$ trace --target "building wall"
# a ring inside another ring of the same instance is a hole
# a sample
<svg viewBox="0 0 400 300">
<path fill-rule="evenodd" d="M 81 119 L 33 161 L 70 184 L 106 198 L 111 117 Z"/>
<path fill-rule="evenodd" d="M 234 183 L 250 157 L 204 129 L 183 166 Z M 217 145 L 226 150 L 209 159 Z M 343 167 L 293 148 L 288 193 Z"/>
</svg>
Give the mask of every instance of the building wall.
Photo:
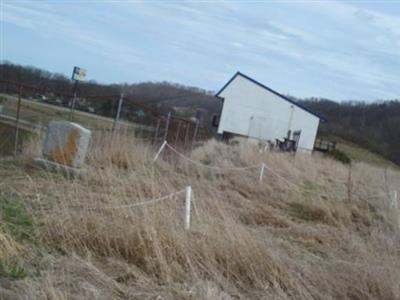
<svg viewBox="0 0 400 300">
<path fill-rule="evenodd" d="M 288 129 L 292 132 L 296 130 L 302 130 L 298 147 L 305 150 L 312 150 L 319 124 L 319 118 L 252 82 L 242 76 L 238 75 L 222 92 L 219 96 L 225 99 L 221 115 L 220 123 L 218 129 L 218 133 L 228 132 L 252 137 L 264 140 L 270 140 L 275 142 L 275 139 L 282 139 L 287 136 Z"/>
</svg>

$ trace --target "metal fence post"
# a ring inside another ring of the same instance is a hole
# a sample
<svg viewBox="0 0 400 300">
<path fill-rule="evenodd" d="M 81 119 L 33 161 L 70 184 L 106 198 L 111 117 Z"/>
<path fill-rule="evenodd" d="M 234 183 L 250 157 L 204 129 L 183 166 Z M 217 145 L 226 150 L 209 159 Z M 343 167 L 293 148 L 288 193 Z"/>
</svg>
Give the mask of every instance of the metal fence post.
<svg viewBox="0 0 400 300">
<path fill-rule="evenodd" d="M 112 132 L 114 132 L 115 129 L 118 124 L 118 122 L 119 120 L 122 107 L 124 95 L 122 92 L 121 94 L 118 101 L 118 106 L 117 111 L 113 124 L 112 128 Z"/>
<path fill-rule="evenodd" d="M 160 118 L 157 118 L 157 123 L 155 132 L 154 136 L 153 143 L 154 144 L 157 142 L 159 130 L 160 122 Z"/>
<path fill-rule="evenodd" d="M 166 126 L 164 136 L 164 141 L 167 141 L 169 127 L 170 121 L 171 113 L 168 113 L 167 119 L 166 122 Z"/>
<path fill-rule="evenodd" d="M 177 145 L 179 140 L 180 131 L 181 127 L 181 122 L 182 121 L 178 120 L 178 125 L 175 138 L 175 145 Z"/>
<path fill-rule="evenodd" d="M 75 106 L 77 96 L 77 92 L 78 82 L 79 81 L 75 80 L 74 88 L 73 99 L 71 104 L 70 119 L 71 123 L 73 121 L 73 117 Z"/>
<path fill-rule="evenodd" d="M 196 124 L 194 132 L 193 137 L 191 148 L 192 150 L 194 145 L 195 144 L 198 132 L 199 126 L 199 122 L 200 124 L 199 120 L 196 120 Z"/>
<path fill-rule="evenodd" d="M 188 140 L 189 137 L 188 137 L 190 129 L 190 123 L 186 123 L 185 127 L 186 126 L 184 141 L 184 143 L 183 148 L 186 149 L 186 147 Z"/>
</svg>

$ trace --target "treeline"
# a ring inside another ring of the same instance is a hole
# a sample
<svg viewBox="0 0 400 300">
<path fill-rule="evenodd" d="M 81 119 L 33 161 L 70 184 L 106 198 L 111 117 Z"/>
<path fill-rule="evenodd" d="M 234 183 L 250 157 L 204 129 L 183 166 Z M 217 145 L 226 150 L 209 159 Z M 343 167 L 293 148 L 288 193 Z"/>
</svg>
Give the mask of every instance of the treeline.
<svg viewBox="0 0 400 300">
<path fill-rule="evenodd" d="M 400 102 L 394 100 L 369 103 L 358 101 L 345 102 L 339 103 L 325 99 L 318 99 L 314 98 L 301 101 L 305 106 L 314 111 L 318 112 L 327 117 L 328 122 L 321 124 L 319 134 L 327 136 L 334 135 L 358 144 L 389 159 L 400 165 Z"/>
</svg>

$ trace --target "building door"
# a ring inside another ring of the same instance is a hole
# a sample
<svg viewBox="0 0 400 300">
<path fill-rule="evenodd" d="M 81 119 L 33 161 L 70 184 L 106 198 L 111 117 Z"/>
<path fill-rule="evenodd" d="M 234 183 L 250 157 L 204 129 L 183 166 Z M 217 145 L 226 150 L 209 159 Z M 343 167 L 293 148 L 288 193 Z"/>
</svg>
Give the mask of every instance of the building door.
<svg viewBox="0 0 400 300">
<path fill-rule="evenodd" d="M 248 136 L 254 138 L 255 138 L 263 140 L 266 138 L 266 134 L 267 128 L 266 129 L 267 120 L 265 117 L 257 116 L 251 116 L 249 124 Z"/>
</svg>

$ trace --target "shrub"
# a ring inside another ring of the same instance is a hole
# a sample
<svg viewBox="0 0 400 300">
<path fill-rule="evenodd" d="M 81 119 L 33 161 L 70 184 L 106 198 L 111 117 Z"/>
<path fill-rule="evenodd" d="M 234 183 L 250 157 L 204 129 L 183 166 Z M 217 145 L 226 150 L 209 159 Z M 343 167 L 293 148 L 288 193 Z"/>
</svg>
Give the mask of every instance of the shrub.
<svg viewBox="0 0 400 300">
<path fill-rule="evenodd" d="M 334 159 L 343 163 L 344 164 L 350 164 L 351 162 L 351 160 L 349 156 L 343 152 L 337 149 L 333 149 L 327 153 L 327 155 Z"/>
</svg>

